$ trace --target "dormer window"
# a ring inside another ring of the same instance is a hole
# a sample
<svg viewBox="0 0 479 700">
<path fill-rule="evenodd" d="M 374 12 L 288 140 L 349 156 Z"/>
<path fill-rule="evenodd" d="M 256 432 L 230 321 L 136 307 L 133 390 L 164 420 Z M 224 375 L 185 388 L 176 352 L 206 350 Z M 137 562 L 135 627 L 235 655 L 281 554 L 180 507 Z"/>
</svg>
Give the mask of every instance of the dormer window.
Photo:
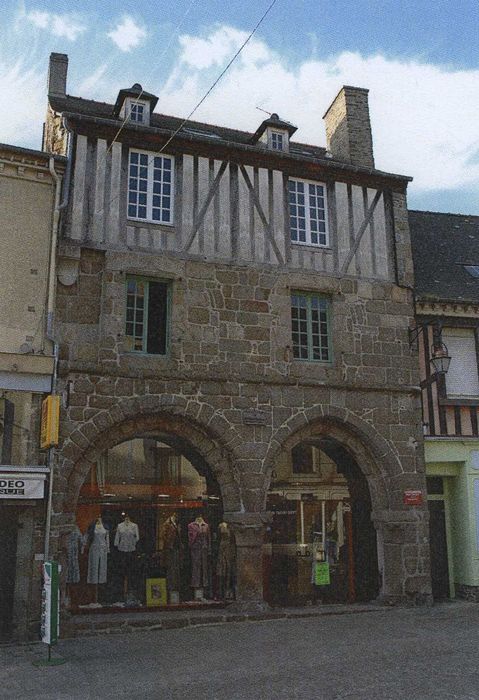
<svg viewBox="0 0 479 700">
<path fill-rule="evenodd" d="M 251 139 L 251 143 L 260 145 L 268 149 L 279 152 L 289 152 L 289 142 L 291 137 L 297 129 L 295 126 L 282 119 L 276 113 L 272 113 L 268 119 L 264 120 Z"/>
<path fill-rule="evenodd" d="M 128 106 L 129 112 L 129 120 L 132 122 L 143 124 L 145 120 L 145 107 L 146 107 L 145 103 L 135 101 L 131 101 Z"/>
<path fill-rule="evenodd" d="M 284 134 L 280 132 L 271 131 L 271 146 L 272 150 L 283 151 L 284 149 Z"/>
<path fill-rule="evenodd" d="M 140 84 L 136 83 L 131 88 L 120 90 L 113 110 L 113 116 L 118 119 L 145 126 L 150 126 L 150 118 L 159 99 L 154 95 L 145 91 Z"/>
</svg>

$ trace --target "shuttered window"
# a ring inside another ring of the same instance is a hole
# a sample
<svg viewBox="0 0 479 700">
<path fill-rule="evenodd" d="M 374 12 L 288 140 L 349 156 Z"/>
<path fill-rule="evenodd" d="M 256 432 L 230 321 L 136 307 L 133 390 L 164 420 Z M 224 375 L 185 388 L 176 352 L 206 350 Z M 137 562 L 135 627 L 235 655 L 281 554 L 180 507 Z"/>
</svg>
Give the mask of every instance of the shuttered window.
<svg viewBox="0 0 479 700">
<path fill-rule="evenodd" d="M 448 328 L 443 330 L 442 338 L 448 349 L 451 360 L 450 366 L 446 376 L 446 387 L 448 396 L 479 396 L 479 380 L 475 338 L 473 329 L 458 329 Z"/>
</svg>

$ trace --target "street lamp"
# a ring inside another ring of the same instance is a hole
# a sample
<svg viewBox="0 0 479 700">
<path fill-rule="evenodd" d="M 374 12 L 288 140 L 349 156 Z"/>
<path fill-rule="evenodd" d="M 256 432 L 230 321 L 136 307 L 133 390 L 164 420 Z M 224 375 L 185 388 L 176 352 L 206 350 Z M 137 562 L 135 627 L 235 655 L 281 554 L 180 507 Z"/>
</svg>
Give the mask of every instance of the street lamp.
<svg viewBox="0 0 479 700">
<path fill-rule="evenodd" d="M 433 340 L 432 355 L 430 361 L 430 363 L 434 371 L 433 374 L 439 375 L 443 375 L 447 373 L 451 362 L 451 357 L 449 356 L 447 347 L 441 340 L 441 328 L 439 324 L 435 324 L 433 328 Z M 426 328 L 427 331 L 427 326 L 422 325 L 408 329 L 409 337 L 409 345 L 412 346 L 422 332 L 423 335 Z"/>
</svg>

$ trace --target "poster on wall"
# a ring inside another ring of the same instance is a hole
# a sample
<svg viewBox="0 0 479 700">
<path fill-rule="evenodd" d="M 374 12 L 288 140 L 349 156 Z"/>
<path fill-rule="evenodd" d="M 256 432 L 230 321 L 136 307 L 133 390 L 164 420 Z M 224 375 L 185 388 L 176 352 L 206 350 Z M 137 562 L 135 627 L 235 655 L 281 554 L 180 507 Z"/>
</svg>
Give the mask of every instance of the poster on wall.
<svg viewBox="0 0 479 700">
<path fill-rule="evenodd" d="M 167 597 L 166 578 L 148 578 L 146 581 L 146 598 L 147 606 L 150 607 L 162 606 L 167 605 Z"/>
</svg>

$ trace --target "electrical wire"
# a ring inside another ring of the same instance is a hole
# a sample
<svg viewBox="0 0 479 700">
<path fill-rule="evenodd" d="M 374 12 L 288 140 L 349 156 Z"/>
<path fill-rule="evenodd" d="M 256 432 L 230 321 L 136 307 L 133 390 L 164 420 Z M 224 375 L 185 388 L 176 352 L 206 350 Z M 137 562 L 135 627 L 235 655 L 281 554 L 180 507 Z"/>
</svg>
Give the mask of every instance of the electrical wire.
<svg viewBox="0 0 479 700">
<path fill-rule="evenodd" d="M 245 40 L 238 49 L 221 72 L 208 89 L 203 96 L 186 117 L 182 120 L 180 124 L 162 147 L 148 158 L 147 166 L 149 166 L 153 159 L 164 151 L 207 98 L 229 69 L 234 62 L 242 52 L 275 5 L 278 0 L 271 0 L 270 4 L 249 34 Z M 119 194 L 108 201 L 108 206 L 117 200 L 120 196 Z"/>
<path fill-rule="evenodd" d="M 176 37 L 184 22 L 193 7 L 199 0 L 191 0 L 190 4 L 179 22 L 162 52 L 158 60 L 155 64 L 154 68 L 147 77 L 147 83 L 153 74 L 156 68 L 168 51 L 173 41 Z M 129 114 L 125 114 L 124 119 L 113 139 L 111 143 L 108 147 L 104 155 L 105 158 L 120 135 L 125 126 L 129 120 Z M 142 96 L 145 91 L 142 86 L 139 94 L 132 102 L 132 104 L 138 104 Z"/>
</svg>

